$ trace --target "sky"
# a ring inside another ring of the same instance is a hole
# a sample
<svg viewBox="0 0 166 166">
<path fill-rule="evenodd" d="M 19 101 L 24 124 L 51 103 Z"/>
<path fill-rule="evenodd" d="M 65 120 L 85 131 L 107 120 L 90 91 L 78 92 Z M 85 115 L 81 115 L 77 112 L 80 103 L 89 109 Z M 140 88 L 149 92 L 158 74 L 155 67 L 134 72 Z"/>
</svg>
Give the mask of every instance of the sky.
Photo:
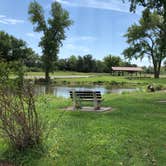
<svg viewBox="0 0 166 166">
<path fill-rule="evenodd" d="M 72 55 L 78 55 L 82 56 L 88 54 L 92 54 L 95 59 L 102 59 L 109 54 L 123 57 L 122 53 L 124 49 L 128 46 L 124 37 L 124 35 L 127 31 L 128 27 L 133 24 L 138 22 L 141 15 L 141 9 L 138 9 L 136 13 L 129 13 L 129 3 L 122 3 L 122 0 L 56 0 L 57 1 L 69 12 L 70 16 L 74 23 L 66 32 L 67 38 L 63 43 L 63 47 L 60 49 L 59 58 L 66 58 Z M 28 7 L 31 0 L 1 0 L 0 11 L 0 30 L 3 30 L 16 37 L 24 40 L 27 42 L 28 46 L 41 55 L 42 54 L 41 49 L 38 44 L 42 35 L 33 31 L 33 26 L 30 22 L 28 18 Z M 43 7 L 45 14 L 46 20 L 49 16 L 49 12 L 51 3 L 55 0 L 37 0 Z M 138 60 L 133 60 L 132 63 L 135 63 L 140 66 L 151 64 L 146 58 L 142 61 Z"/>
</svg>

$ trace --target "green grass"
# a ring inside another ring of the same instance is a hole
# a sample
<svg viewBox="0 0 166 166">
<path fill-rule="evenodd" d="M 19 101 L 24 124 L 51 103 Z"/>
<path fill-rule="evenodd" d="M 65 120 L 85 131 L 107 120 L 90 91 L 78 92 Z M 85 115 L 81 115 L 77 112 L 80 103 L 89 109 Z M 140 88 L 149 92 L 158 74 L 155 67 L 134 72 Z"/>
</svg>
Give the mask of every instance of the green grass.
<svg viewBox="0 0 166 166">
<path fill-rule="evenodd" d="M 87 78 L 77 78 L 59 79 L 54 79 L 54 81 L 56 84 L 60 84 L 77 85 L 81 85 L 102 84 L 109 86 L 116 85 L 126 86 L 130 86 L 130 87 L 134 85 L 139 86 L 144 86 L 149 84 L 160 85 L 165 86 L 166 84 L 166 78 L 155 79 L 153 78 L 145 78 L 129 79 L 125 77 L 120 77 L 104 75 L 103 76 L 99 75 L 101 76 L 95 76 Z"/>
<path fill-rule="evenodd" d="M 166 136 L 166 103 L 158 103 L 159 100 L 166 100 L 166 93 L 163 92 L 157 93 L 134 92 L 136 93 L 128 93 L 120 95 L 111 94 L 105 95 L 103 105 L 114 107 L 112 112 L 97 113 L 93 112 L 65 112 L 60 110 L 72 104 L 70 100 L 66 99 L 58 98 L 51 96 L 40 97 L 37 106 L 40 111 L 40 116 L 46 123 L 46 129 L 50 131 L 47 139 L 45 138 L 43 142 L 44 148 L 44 152 L 38 151 L 28 151 L 22 154 L 16 153 L 17 154 L 10 153 L 4 154 L 8 147 L 5 140 L 0 139 L 0 160 L 6 157 L 10 160 L 15 157 L 16 161 L 21 161 L 21 164 L 33 166 L 56 166 L 54 165 L 63 166 L 91 166 L 95 165 L 102 166 L 108 165 L 119 166 L 123 165 L 128 166 L 132 165 L 135 166 L 151 166 L 153 165 L 164 166 L 166 162 L 166 142 L 165 144 Z"/>
<path fill-rule="evenodd" d="M 49 76 L 61 76 L 76 75 L 81 75 L 79 76 L 84 75 L 93 75 L 97 73 L 88 73 L 78 72 L 74 72 L 66 71 L 68 72 L 61 71 L 57 71 L 49 74 L 51 75 Z M 30 76 L 43 76 L 46 74 L 43 72 L 28 72 L 27 75 Z"/>
<path fill-rule="evenodd" d="M 122 77 L 114 76 L 109 75 L 111 74 L 105 73 L 87 73 L 69 72 L 62 72 L 61 71 L 57 72 L 51 73 L 51 76 L 69 76 L 73 75 L 78 76 L 91 76 L 88 78 L 56 78 L 54 79 L 54 83 L 59 84 L 80 85 L 98 84 L 113 85 L 125 85 L 125 84 L 130 86 L 133 85 L 137 85 L 137 86 L 141 85 L 156 84 L 165 86 L 166 84 L 166 78 L 165 76 L 160 78 L 161 79 L 154 79 L 153 77 L 149 78 L 132 78 L 134 79 L 127 78 L 127 76 Z M 44 73 L 42 72 L 30 72 L 25 75 L 29 76 L 44 76 Z"/>
</svg>

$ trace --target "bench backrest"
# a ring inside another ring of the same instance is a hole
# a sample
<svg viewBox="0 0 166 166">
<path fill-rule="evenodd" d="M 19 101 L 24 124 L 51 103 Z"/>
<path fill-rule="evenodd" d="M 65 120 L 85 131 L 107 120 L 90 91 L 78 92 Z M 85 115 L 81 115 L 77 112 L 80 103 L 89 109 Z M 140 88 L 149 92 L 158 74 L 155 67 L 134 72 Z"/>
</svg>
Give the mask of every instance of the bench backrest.
<svg viewBox="0 0 166 166">
<path fill-rule="evenodd" d="M 92 98 L 101 99 L 102 98 L 101 93 L 100 91 L 70 91 L 70 96 L 73 100 L 75 94 L 75 97 L 77 97 L 81 99 L 94 99 Z"/>
</svg>

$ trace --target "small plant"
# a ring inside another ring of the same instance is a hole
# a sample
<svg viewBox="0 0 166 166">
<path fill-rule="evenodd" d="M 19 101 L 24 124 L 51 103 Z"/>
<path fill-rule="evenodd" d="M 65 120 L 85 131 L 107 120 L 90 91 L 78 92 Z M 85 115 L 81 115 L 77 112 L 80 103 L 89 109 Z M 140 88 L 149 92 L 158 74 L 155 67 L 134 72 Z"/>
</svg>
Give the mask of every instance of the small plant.
<svg viewBox="0 0 166 166">
<path fill-rule="evenodd" d="M 1 62 L 0 65 L 0 85 L 4 85 L 9 84 L 9 76 L 10 70 L 9 65 L 5 64 L 7 63 Z"/>
<path fill-rule="evenodd" d="M 20 151 L 24 150 L 27 148 L 32 147 L 40 143 L 41 133 L 42 135 L 41 125 L 39 121 L 39 118 L 36 109 L 35 103 L 35 99 L 32 85 L 30 83 L 26 83 L 23 79 L 23 74 L 21 69 L 20 69 L 17 75 L 17 77 L 13 84 L 9 84 L 7 80 L 8 80 L 8 76 L 3 77 L 3 80 L 1 80 L 0 89 L 0 128 L 1 132 L 0 133 L 3 137 L 8 139 L 11 145 L 16 149 Z M 7 73 L 3 71 L 4 68 L 4 70 L 8 69 L 4 64 L 4 66 L 3 70 L 1 67 L 1 71 L 0 75 L 6 74 Z"/>
<path fill-rule="evenodd" d="M 31 88 L 28 84 L 22 91 L 22 93 L 18 93 L 14 90 L 10 90 L 5 88 L 1 88 L 0 91 L 0 119 L 1 123 L 0 128 L 2 131 L 3 138 L 4 137 L 8 138 L 13 147 L 14 147 L 19 150 L 24 150 L 25 148 L 33 146 L 39 144 L 40 140 L 41 133 L 39 121 L 38 116 L 35 105 L 35 101 L 33 93 Z"/>
<path fill-rule="evenodd" d="M 160 91 L 164 89 L 164 87 L 163 86 L 159 84 L 160 85 L 156 85 L 155 87 L 156 91 Z"/>
</svg>

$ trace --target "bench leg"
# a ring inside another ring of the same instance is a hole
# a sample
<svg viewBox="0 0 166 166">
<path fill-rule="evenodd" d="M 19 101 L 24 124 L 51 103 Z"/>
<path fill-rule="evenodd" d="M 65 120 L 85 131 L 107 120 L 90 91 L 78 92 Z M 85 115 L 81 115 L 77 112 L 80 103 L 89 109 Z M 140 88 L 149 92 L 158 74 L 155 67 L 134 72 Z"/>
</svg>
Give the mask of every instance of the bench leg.
<svg viewBox="0 0 166 166">
<path fill-rule="evenodd" d="M 74 101 L 73 104 L 73 110 L 81 109 L 81 105 L 80 101 Z"/>
<path fill-rule="evenodd" d="M 94 104 L 94 110 L 100 110 L 100 101 L 97 100 L 97 96 L 96 92 L 93 92 L 93 96 Z"/>
<path fill-rule="evenodd" d="M 73 91 L 73 110 L 80 109 L 81 108 L 81 104 L 80 101 L 77 96 L 75 91 Z"/>
<path fill-rule="evenodd" d="M 100 102 L 96 101 L 94 101 L 94 110 L 100 110 Z"/>
</svg>

